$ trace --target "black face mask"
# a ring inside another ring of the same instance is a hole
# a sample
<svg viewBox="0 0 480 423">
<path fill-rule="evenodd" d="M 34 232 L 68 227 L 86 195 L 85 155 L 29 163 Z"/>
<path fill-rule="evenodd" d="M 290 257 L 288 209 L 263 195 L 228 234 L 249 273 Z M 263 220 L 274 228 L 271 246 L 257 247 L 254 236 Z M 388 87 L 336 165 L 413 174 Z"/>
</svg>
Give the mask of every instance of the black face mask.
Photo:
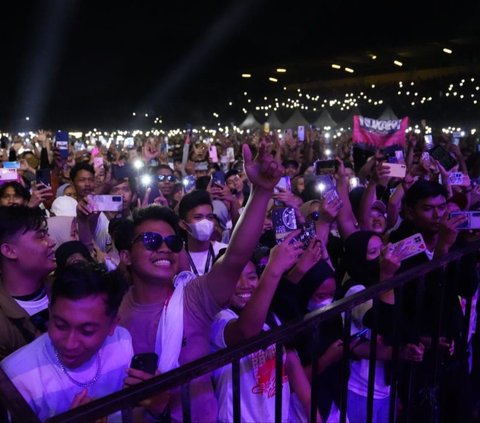
<svg viewBox="0 0 480 423">
<path fill-rule="evenodd" d="M 365 267 L 365 274 L 367 279 L 365 282 L 369 284 L 374 284 L 379 282 L 380 272 L 380 257 L 370 260 L 366 260 Z"/>
</svg>

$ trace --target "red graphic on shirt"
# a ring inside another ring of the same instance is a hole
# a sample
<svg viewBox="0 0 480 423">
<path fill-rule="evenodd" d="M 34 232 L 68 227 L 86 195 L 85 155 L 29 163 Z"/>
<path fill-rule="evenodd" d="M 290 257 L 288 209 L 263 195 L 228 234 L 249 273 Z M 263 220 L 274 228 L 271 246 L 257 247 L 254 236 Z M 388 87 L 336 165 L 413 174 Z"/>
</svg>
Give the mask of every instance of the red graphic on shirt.
<svg viewBox="0 0 480 423">
<path fill-rule="evenodd" d="M 252 364 L 254 376 L 257 383 L 252 389 L 252 393 L 259 395 L 264 395 L 268 398 L 275 396 L 275 364 L 276 346 L 272 345 L 265 350 L 260 350 L 250 355 L 250 357 Z M 288 378 L 285 373 L 285 364 L 283 359 L 282 366 L 282 384 L 288 383 Z"/>
</svg>

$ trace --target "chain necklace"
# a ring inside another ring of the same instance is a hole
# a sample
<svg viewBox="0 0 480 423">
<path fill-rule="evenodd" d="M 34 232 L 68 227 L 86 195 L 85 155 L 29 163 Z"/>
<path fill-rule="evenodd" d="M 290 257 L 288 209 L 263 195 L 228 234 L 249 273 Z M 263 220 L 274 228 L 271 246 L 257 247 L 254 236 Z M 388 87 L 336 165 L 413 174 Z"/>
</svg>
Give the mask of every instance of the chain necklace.
<svg viewBox="0 0 480 423">
<path fill-rule="evenodd" d="M 60 359 L 59 353 L 55 348 L 54 350 L 57 362 L 62 371 L 68 378 L 68 379 L 76 385 L 82 388 L 86 388 L 96 383 L 101 374 L 101 366 L 100 355 L 98 351 L 97 353 L 97 368 L 95 376 L 89 381 L 85 382 L 80 382 L 74 379 L 69 373 L 67 369 L 63 364 Z"/>
</svg>

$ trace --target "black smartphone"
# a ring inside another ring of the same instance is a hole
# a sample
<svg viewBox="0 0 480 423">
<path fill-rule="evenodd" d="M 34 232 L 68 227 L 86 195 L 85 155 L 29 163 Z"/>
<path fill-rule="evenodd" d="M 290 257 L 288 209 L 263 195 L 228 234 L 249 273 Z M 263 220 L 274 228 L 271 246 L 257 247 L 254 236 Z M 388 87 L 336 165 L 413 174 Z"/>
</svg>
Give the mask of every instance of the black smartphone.
<svg viewBox="0 0 480 423">
<path fill-rule="evenodd" d="M 130 368 L 132 368 L 146 372 L 154 375 L 158 367 L 158 355 L 152 351 L 148 353 L 138 353 L 133 356 L 130 364 Z"/>
<path fill-rule="evenodd" d="M 437 160 L 447 171 L 450 170 L 458 164 L 458 162 L 452 157 L 448 151 L 444 149 L 441 145 L 437 145 L 429 151 L 430 156 Z"/>
<path fill-rule="evenodd" d="M 320 160 L 316 161 L 315 166 L 317 176 L 318 175 L 331 174 L 335 173 L 338 169 L 338 161 L 335 159 L 331 159 L 329 160 Z"/>
<path fill-rule="evenodd" d="M 117 181 L 121 181 L 129 177 L 134 174 L 133 173 L 131 167 L 128 163 L 122 166 L 120 166 L 116 164 L 112 164 L 112 177 Z"/>
<path fill-rule="evenodd" d="M 51 173 L 50 169 L 38 169 L 36 172 L 36 180 L 37 184 L 42 184 L 49 187 L 51 186 Z"/>
</svg>

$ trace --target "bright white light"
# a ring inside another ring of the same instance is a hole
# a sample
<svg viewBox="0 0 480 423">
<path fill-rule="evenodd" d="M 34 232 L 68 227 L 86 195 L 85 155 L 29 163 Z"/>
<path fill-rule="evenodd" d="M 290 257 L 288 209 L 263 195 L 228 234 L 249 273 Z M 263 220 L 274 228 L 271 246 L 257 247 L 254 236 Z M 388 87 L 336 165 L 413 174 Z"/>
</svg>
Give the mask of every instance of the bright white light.
<svg viewBox="0 0 480 423">
<path fill-rule="evenodd" d="M 132 116 L 136 116 L 136 113 L 134 112 L 133 111 Z"/>
<path fill-rule="evenodd" d="M 346 67 L 344 68 L 346 72 L 350 73 L 354 73 L 354 70 L 352 68 Z"/>
<path fill-rule="evenodd" d="M 273 77 L 269 77 L 268 80 L 272 82 L 278 82 L 278 79 Z"/>
<path fill-rule="evenodd" d="M 141 178 L 141 183 L 146 186 L 150 185 L 152 181 L 152 176 L 148 174 L 143 174 Z"/>
<path fill-rule="evenodd" d="M 241 76 L 243 78 L 251 78 L 252 75 L 248 73 L 242 73 Z"/>
<path fill-rule="evenodd" d="M 397 60 L 396 59 L 393 63 L 397 66 L 401 67 L 402 65 L 403 67 L 403 63 Z"/>
<path fill-rule="evenodd" d="M 330 156 L 332 153 L 330 149 L 326 149 L 325 152 L 326 156 Z"/>
<path fill-rule="evenodd" d="M 453 52 L 451 49 L 447 48 L 443 48 L 443 52 L 447 54 L 452 54 Z"/>
<path fill-rule="evenodd" d="M 341 69 L 341 66 L 337 64 L 332 64 L 331 67 L 335 69 Z"/>
<path fill-rule="evenodd" d="M 138 159 L 133 162 L 133 166 L 138 170 L 142 168 L 144 165 L 143 161 L 139 159 Z"/>
<path fill-rule="evenodd" d="M 287 70 L 284 68 L 277 68 L 276 71 L 278 73 L 286 73 Z"/>
<path fill-rule="evenodd" d="M 29 122 L 30 118 L 28 116 L 25 118 L 27 122 L 28 120 Z"/>
<path fill-rule="evenodd" d="M 317 190 L 320 192 L 324 192 L 326 188 L 326 185 L 324 183 L 320 182 L 321 183 L 317 184 Z"/>
</svg>

